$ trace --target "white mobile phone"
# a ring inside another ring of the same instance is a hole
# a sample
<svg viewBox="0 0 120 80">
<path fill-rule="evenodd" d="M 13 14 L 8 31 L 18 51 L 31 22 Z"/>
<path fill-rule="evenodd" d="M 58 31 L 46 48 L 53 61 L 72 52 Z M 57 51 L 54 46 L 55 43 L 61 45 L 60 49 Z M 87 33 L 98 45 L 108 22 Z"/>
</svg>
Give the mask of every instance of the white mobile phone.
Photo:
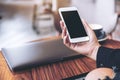
<svg viewBox="0 0 120 80">
<path fill-rule="evenodd" d="M 69 39 L 71 43 L 73 43 L 87 41 L 89 40 L 89 36 L 88 36 L 83 24 L 82 23 L 82 22 L 79 15 L 78 11 L 76 7 L 66 7 L 62 8 L 59 8 L 59 13 L 62 20 L 67 28 L 67 31 L 69 35 Z"/>
</svg>

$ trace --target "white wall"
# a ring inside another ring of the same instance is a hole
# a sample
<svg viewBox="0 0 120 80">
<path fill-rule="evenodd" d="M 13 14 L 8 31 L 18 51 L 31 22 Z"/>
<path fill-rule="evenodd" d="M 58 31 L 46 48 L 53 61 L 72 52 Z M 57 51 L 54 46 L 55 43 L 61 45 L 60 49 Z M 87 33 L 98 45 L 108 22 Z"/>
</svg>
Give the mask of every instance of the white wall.
<svg viewBox="0 0 120 80">
<path fill-rule="evenodd" d="M 89 23 L 93 23 L 94 21 L 94 17 L 93 12 L 95 9 L 95 2 L 94 4 L 93 0 L 72 0 L 72 6 L 76 6 L 78 8 L 79 12 L 79 13 L 81 17 L 82 18 L 86 19 Z"/>
<path fill-rule="evenodd" d="M 102 25 L 103 27 L 104 25 L 104 31 L 105 29 L 108 34 L 115 25 L 115 20 L 116 22 L 115 18 L 116 19 L 115 9 L 115 5 L 114 0 L 97 0 L 96 4 L 95 13 L 95 22 Z"/>
<path fill-rule="evenodd" d="M 114 7 L 115 3 L 114 5 L 114 0 L 72 0 L 72 6 L 76 6 L 79 10 L 80 16 L 86 20 L 89 22 L 87 23 L 92 23 L 101 24 L 104 28 L 104 30 L 108 33 L 113 29 L 115 21 L 116 21 L 116 16 L 114 12 Z"/>
</svg>

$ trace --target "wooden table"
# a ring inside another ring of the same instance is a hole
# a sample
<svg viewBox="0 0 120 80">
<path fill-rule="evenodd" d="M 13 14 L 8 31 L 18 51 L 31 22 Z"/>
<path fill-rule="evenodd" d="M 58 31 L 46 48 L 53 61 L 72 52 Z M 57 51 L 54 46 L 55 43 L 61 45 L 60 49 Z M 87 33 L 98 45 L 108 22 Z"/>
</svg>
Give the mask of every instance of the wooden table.
<svg viewBox="0 0 120 80">
<path fill-rule="evenodd" d="M 30 69 L 30 70 L 19 73 L 12 73 L 9 69 L 5 60 L 1 54 L 0 55 L 0 80 L 59 80 L 73 76 L 88 72 L 96 68 L 96 64 L 95 61 L 87 57 L 82 57 L 70 60 L 62 61 L 56 63 L 52 63 L 50 64 L 37 67 Z M 112 48 L 120 48 L 120 42 L 112 40 L 107 40 L 101 43 L 104 46 Z"/>
</svg>

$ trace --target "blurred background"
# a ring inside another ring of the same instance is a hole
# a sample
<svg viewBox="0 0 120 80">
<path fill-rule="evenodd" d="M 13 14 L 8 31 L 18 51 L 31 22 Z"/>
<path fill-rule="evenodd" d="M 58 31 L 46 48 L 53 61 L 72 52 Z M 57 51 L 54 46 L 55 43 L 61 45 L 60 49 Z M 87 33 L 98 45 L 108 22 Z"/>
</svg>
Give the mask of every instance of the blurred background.
<svg viewBox="0 0 120 80">
<path fill-rule="evenodd" d="M 103 26 L 103 28 L 107 35 L 110 35 L 110 38 L 120 41 L 120 19 L 119 21 L 120 13 L 120 0 L 0 0 L 0 48 L 10 46 L 17 45 L 34 40 L 52 36 L 60 35 L 61 31 L 59 23 L 60 19 L 58 12 L 58 8 L 63 7 L 70 6 L 74 6 L 78 8 L 81 18 L 85 19 L 89 24 L 99 24 Z"/>
</svg>

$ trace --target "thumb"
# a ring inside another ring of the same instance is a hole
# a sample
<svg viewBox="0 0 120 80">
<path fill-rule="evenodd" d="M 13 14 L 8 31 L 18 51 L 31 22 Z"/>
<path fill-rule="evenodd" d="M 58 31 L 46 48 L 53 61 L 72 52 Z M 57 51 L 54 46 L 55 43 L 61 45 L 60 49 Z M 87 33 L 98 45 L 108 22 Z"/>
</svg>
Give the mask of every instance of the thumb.
<svg viewBox="0 0 120 80">
<path fill-rule="evenodd" d="M 88 35 L 90 39 L 90 41 L 97 40 L 96 36 L 94 32 L 90 27 L 86 21 L 84 20 L 82 20 L 82 21 L 84 25 Z"/>
</svg>

